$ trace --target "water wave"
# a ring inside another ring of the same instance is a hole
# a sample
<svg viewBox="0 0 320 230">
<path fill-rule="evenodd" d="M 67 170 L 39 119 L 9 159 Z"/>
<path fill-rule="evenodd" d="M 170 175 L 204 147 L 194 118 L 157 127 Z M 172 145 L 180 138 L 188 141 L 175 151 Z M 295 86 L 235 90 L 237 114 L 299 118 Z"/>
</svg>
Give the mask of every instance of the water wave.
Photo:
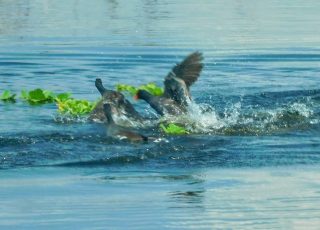
<svg viewBox="0 0 320 230">
<path fill-rule="evenodd" d="M 226 135 L 268 135 L 274 133 L 278 133 L 310 128 L 312 126 L 320 123 L 320 115 L 317 111 L 319 110 L 319 104 L 316 100 L 317 97 L 304 96 L 297 101 L 297 97 L 290 100 L 285 100 L 285 98 L 280 98 L 284 101 L 275 101 L 267 103 L 251 104 L 246 103 L 241 100 L 230 103 L 220 113 L 215 106 L 205 103 L 198 103 L 193 102 L 189 105 L 187 114 L 182 116 L 168 116 L 162 119 L 162 121 L 178 123 L 183 125 L 192 133 Z M 253 101 L 256 101 L 262 95 L 258 95 Z M 318 90 L 312 92 L 318 95 Z"/>
<path fill-rule="evenodd" d="M 49 166 L 84 167 L 133 165 L 142 164 L 148 164 L 152 167 L 194 167 L 205 167 L 212 165 L 221 167 L 255 166 L 293 164 L 311 164 L 319 161 L 318 150 L 319 143 L 316 139 L 320 123 L 319 90 L 313 91 L 266 93 L 226 98 L 227 103 L 224 107 L 204 100 L 190 103 L 188 114 L 181 116 L 170 116 L 155 120 L 148 121 L 144 124 L 130 123 L 143 133 L 154 137 L 151 142 L 142 144 L 127 142 L 105 137 L 105 125 L 88 122 L 86 118 L 78 118 L 63 116 L 55 117 L 55 123 L 62 126 L 58 131 L 37 132 L 11 133 L 0 135 L 0 169 L 20 167 Z M 160 132 L 156 125 L 160 122 L 172 122 L 184 125 L 191 133 L 190 135 L 174 136 L 167 136 Z M 315 139 L 308 135 L 304 142 L 300 139 L 305 130 L 315 133 Z M 286 135 L 290 136 L 290 141 L 284 140 L 280 141 L 279 136 L 285 137 Z M 260 135 L 258 144 L 250 136 Z M 249 135 L 244 144 L 241 140 Z M 286 157 L 281 154 L 285 149 Z M 293 138 L 299 138 L 296 143 Z M 253 156 L 256 161 L 250 161 Z M 255 156 L 247 153 L 254 152 Z"/>
</svg>

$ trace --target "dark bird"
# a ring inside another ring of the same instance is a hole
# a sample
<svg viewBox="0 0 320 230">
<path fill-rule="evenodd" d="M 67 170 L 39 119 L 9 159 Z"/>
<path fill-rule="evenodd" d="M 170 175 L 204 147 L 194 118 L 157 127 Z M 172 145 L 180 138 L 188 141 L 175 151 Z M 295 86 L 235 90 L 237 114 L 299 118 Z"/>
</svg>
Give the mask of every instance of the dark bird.
<svg viewBox="0 0 320 230">
<path fill-rule="evenodd" d="M 175 65 L 169 73 L 165 78 L 164 83 L 164 94 L 161 96 L 155 96 L 151 94 L 145 90 L 138 90 L 136 95 L 136 99 L 142 99 L 146 101 L 158 114 L 163 115 L 168 114 L 173 115 L 177 115 L 181 114 L 186 113 L 188 104 L 191 100 L 190 90 L 190 86 L 199 78 L 203 66 L 202 62 L 203 58 L 202 54 L 199 52 L 194 52 L 188 56 L 181 62 Z"/>
<path fill-rule="evenodd" d="M 132 120 L 137 121 L 142 121 L 144 118 L 136 111 L 131 103 L 126 99 L 122 93 L 104 88 L 103 83 L 102 85 L 102 80 L 98 78 L 98 79 L 95 80 L 95 85 L 98 90 L 102 96 L 102 99 L 98 102 L 96 106 L 91 113 L 89 119 L 95 121 L 103 122 L 106 118 L 103 106 L 105 104 L 109 104 L 111 108 L 111 114 L 118 117 L 123 116 Z"/>
<path fill-rule="evenodd" d="M 107 136 L 120 139 L 121 140 L 123 139 L 135 142 L 140 141 L 148 141 L 148 137 L 145 136 L 133 131 L 128 128 L 126 128 L 116 124 L 113 119 L 112 114 L 112 106 L 109 104 L 103 104 L 103 108 L 106 119 L 105 122 L 107 129 Z"/>
</svg>

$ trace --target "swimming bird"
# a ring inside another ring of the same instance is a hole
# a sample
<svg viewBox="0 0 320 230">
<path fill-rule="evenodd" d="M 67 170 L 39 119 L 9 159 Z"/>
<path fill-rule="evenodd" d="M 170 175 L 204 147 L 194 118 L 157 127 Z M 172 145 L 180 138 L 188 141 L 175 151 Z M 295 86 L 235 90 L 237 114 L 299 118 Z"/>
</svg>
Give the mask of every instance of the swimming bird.
<svg viewBox="0 0 320 230">
<path fill-rule="evenodd" d="M 155 96 L 151 94 L 145 90 L 138 90 L 135 98 L 145 100 L 158 114 L 163 115 L 167 114 L 174 115 L 178 115 L 186 113 L 188 104 L 191 100 L 190 87 L 199 77 L 203 66 L 202 62 L 203 58 L 202 53 L 198 52 L 194 52 L 189 55 L 181 62 L 175 65 L 165 78 L 164 83 L 164 94 L 161 96 Z"/>
<path fill-rule="evenodd" d="M 96 106 L 91 113 L 89 117 L 89 119 L 94 121 L 103 122 L 106 118 L 103 106 L 106 103 L 110 105 L 111 109 L 111 114 L 114 116 L 120 117 L 125 116 L 123 117 L 128 118 L 135 121 L 142 121 L 144 118 L 136 111 L 131 103 L 126 99 L 122 93 L 115 91 L 107 89 L 103 86 L 102 81 L 101 79 L 97 78 L 95 81 L 95 85 L 102 97 L 102 99 L 98 102 Z"/>
<path fill-rule="evenodd" d="M 109 104 L 105 104 L 107 103 L 103 104 L 103 109 L 106 119 L 105 123 L 107 127 L 107 136 L 120 139 L 121 140 L 123 139 L 136 142 L 137 141 L 148 141 L 148 137 L 133 131 L 129 129 L 119 125 L 117 125 L 113 119 L 112 114 L 112 106 Z"/>
</svg>

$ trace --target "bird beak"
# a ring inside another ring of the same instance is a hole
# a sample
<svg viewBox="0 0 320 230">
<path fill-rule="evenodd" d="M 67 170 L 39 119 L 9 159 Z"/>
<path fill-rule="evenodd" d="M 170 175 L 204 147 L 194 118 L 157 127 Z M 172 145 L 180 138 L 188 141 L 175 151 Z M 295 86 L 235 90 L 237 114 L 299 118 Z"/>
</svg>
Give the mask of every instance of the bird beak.
<svg viewBox="0 0 320 230">
<path fill-rule="evenodd" d="M 137 94 L 135 94 L 133 98 L 136 100 L 140 99 L 139 98 Z"/>
</svg>

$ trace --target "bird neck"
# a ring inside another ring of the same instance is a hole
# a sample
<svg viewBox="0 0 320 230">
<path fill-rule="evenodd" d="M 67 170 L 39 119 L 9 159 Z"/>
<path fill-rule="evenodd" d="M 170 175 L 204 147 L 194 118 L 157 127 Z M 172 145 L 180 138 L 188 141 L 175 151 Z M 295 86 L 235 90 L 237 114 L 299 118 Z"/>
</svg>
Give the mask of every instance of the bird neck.
<svg viewBox="0 0 320 230">
<path fill-rule="evenodd" d="M 104 87 L 101 82 L 96 82 L 96 87 L 102 96 L 107 93 L 110 93 L 114 91 L 110 90 L 109 90 Z"/>
<path fill-rule="evenodd" d="M 115 123 L 113 118 L 111 114 L 111 112 L 109 112 L 105 114 L 107 119 L 107 123 L 112 124 L 114 124 Z"/>
<path fill-rule="evenodd" d="M 153 95 L 146 91 L 145 90 L 141 96 L 141 100 L 142 99 L 148 102 L 151 101 L 152 97 L 153 99 Z"/>
</svg>

